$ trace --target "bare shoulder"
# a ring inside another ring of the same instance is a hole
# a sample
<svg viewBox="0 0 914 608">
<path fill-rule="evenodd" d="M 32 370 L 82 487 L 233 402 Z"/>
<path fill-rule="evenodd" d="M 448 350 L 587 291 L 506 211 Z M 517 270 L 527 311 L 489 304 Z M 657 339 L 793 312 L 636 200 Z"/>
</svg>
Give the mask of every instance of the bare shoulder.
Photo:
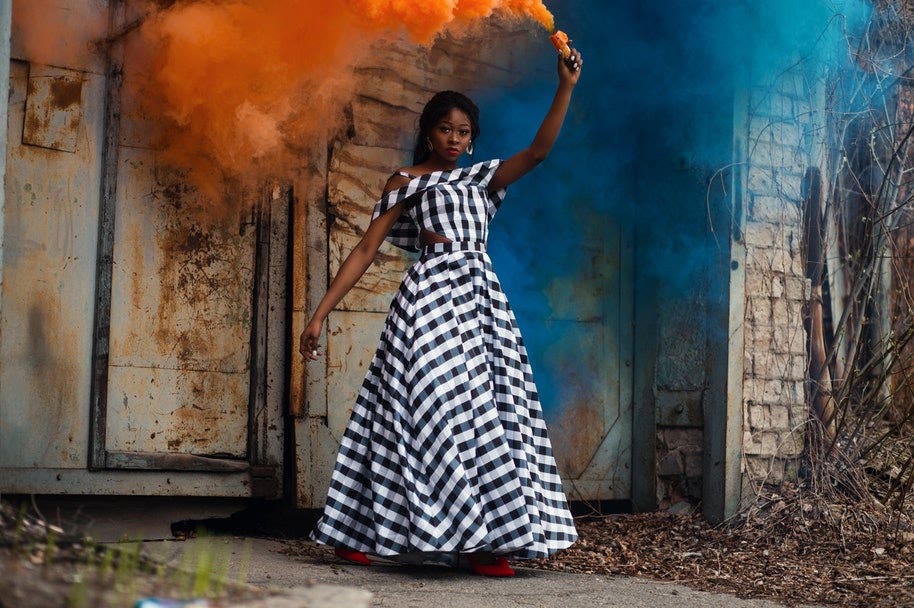
<svg viewBox="0 0 914 608">
<path fill-rule="evenodd" d="M 403 173 L 410 173 L 408 168 L 402 168 L 390 176 L 384 188 L 385 193 L 395 190 L 407 184 L 412 179 Z"/>
</svg>

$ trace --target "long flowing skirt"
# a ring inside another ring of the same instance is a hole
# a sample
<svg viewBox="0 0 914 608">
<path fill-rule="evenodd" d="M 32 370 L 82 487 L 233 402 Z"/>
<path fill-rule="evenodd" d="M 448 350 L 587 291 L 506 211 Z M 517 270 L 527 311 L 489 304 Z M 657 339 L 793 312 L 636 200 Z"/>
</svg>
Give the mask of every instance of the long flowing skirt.
<svg viewBox="0 0 914 608">
<path fill-rule="evenodd" d="M 411 554 L 489 551 L 519 559 L 540 558 L 573 544 L 577 536 L 555 463 L 525 347 L 509 305 L 482 245 L 471 243 L 450 243 L 430 245 L 409 271 L 393 301 L 377 351 L 371 363 L 343 437 L 328 492 L 325 510 L 312 537 L 319 542 L 382 556 Z"/>
</svg>

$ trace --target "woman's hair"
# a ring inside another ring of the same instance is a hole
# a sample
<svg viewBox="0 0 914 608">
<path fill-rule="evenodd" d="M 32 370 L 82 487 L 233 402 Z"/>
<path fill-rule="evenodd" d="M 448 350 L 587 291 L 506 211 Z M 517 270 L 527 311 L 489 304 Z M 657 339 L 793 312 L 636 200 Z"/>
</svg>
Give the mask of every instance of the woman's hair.
<svg viewBox="0 0 914 608">
<path fill-rule="evenodd" d="M 426 104 L 419 119 L 419 126 L 414 151 L 413 164 L 417 165 L 428 159 L 430 152 L 427 142 L 427 137 L 436 124 L 454 108 L 459 109 L 467 115 L 470 121 L 471 129 L 471 140 L 475 141 L 479 134 L 479 109 L 471 99 L 461 93 L 447 90 L 436 93 Z"/>
</svg>

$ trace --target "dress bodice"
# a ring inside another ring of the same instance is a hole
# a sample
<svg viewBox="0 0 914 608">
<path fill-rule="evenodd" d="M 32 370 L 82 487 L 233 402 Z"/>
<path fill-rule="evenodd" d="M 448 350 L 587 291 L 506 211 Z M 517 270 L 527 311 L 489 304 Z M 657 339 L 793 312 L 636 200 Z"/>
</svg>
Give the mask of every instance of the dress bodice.
<svg viewBox="0 0 914 608">
<path fill-rule="evenodd" d="M 410 251 L 420 251 L 419 234 L 420 228 L 433 232 L 456 242 L 464 241 L 485 243 L 488 232 L 488 224 L 504 197 L 505 189 L 489 194 L 488 184 L 500 164 L 500 160 L 490 160 L 467 167 L 446 171 L 439 171 L 415 177 L 402 187 L 384 194 L 375 206 L 372 220 L 399 203 L 405 203 L 403 211 L 387 237 L 394 245 Z"/>
</svg>

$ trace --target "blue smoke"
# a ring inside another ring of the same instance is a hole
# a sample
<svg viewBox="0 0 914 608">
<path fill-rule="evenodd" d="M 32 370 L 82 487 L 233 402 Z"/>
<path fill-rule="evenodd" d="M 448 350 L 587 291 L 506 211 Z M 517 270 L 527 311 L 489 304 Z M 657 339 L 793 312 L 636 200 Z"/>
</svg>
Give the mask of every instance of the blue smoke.
<svg viewBox="0 0 914 608">
<path fill-rule="evenodd" d="M 857 30 L 870 12 L 867 4 L 859 1 L 635 0 L 609 3 L 593 0 L 553 3 L 557 26 L 568 33 L 582 52 L 586 65 L 560 138 L 548 160 L 513 187 L 492 225 L 490 253 L 526 339 L 547 418 L 576 401 L 597 399 L 606 380 L 597 365 L 589 376 L 580 369 L 591 363 L 580 357 L 599 356 L 602 340 L 592 323 L 614 312 L 607 299 L 617 297 L 612 268 L 599 268 L 617 263 L 612 236 L 618 231 L 637 232 L 636 273 L 656 284 L 661 299 L 689 298 L 706 282 L 718 245 L 708 232 L 705 204 L 710 176 L 731 162 L 734 94 L 741 87 L 767 84 L 796 63 L 805 62 L 812 73 L 821 74 L 824 64 L 848 64 L 847 35 Z M 515 88 L 482 94 L 483 132 L 476 156 L 506 157 L 529 143 L 555 91 L 554 54 L 544 32 L 542 47 L 529 63 L 533 68 Z"/>
</svg>

